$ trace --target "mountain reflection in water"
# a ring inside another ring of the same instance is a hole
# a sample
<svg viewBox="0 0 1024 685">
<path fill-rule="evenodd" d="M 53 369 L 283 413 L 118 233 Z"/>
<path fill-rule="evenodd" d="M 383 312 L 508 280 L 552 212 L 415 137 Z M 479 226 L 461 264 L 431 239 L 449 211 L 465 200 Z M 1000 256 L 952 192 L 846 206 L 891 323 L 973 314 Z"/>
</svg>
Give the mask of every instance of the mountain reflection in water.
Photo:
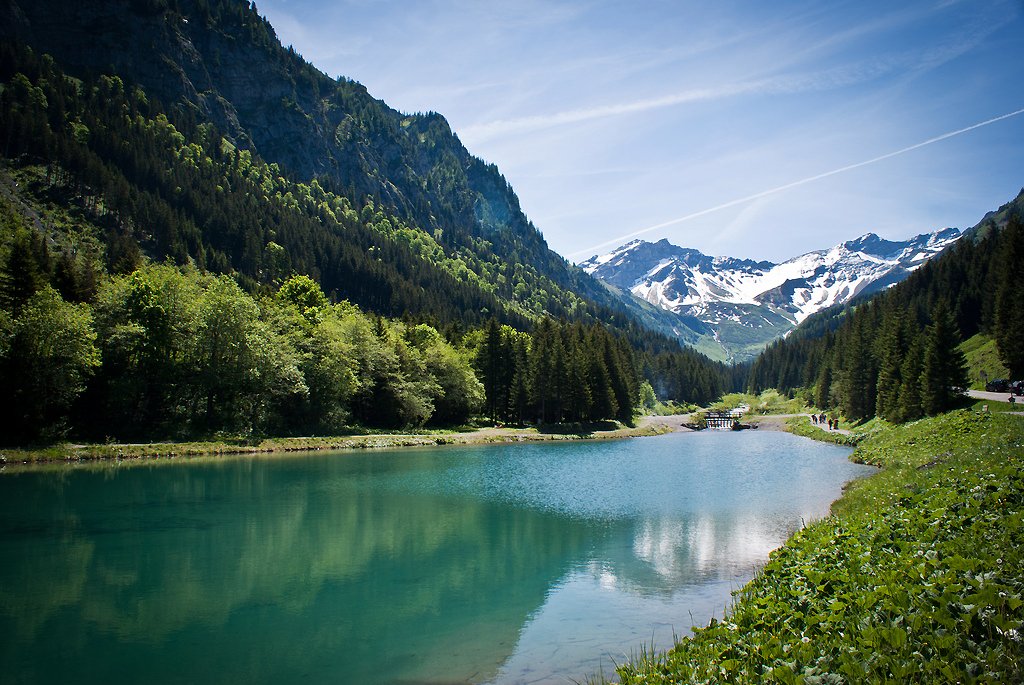
<svg viewBox="0 0 1024 685">
<path fill-rule="evenodd" d="M 389 683 L 563 682 L 581 678 L 657 637 L 659 646 L 720 611 L 768 553 L 804 522 L 824 514 L 844 483 L 864 471 L 844 458 L 847 451 L 778 433 L 668 436 L 603 443 L 588 442 L 249 458 L 3 475 L 0 482 L 0 630 L 9 637 L 0 647 L 5 682 L 99 682 L 145 678 L 151 682 L 283 681 Z"/>
</svg>

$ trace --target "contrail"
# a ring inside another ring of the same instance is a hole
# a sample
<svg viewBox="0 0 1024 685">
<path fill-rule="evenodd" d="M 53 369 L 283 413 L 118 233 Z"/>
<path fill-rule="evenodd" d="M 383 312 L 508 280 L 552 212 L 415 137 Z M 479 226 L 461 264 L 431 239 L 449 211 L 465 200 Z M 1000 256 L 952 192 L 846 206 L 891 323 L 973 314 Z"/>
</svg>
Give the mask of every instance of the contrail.
<svg viewBox="0 0 1024 685">
<path fill-rule="evenodd" d="M 628 240 L 644 234 L 751 201 L 825 178 L 892 158 L 935 143 L 1024 113 L 1024 108 L 937 136 L 916 144 L 866 160 L 838 168 L 737 199 L 629 233 L 568 255 L 572 257 L 593 255 L 602 248 L 613 245 L 620 245 Z"/>
</svg>

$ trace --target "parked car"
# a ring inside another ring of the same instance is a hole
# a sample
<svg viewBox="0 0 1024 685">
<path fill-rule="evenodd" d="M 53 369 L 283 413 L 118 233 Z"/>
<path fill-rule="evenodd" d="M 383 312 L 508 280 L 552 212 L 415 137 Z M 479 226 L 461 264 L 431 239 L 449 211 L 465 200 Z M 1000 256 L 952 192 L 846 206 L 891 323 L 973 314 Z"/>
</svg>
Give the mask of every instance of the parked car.
<svg viewBox="0 0 1024 685">
<path fill-rule="evenodd" d="M 1018 396 L 1024 396 L 1024 381 L 1020 380 L 1009 382 L 1009 391 Z"/>
<path fill-rule="evenodd" d="M 1006 379 L 995 379 L 986 383 L 986 391 L 1003 393 L 1010 392 L 1010 382 Z"/>
</svg>

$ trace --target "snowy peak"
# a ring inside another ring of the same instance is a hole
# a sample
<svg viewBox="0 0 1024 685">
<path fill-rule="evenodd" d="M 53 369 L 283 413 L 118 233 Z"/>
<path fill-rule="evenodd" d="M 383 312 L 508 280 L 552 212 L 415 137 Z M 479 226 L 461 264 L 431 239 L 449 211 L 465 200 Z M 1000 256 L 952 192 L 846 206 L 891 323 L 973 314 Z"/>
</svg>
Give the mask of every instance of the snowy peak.
<svg viewBox="0 0 1024 685">
<path fill-rule="evenodd" d="M 960 231 L 952 227 L 932 233 L 919 235 L 904 241 L 891 241 L 869 233 L 826 250 L 809 252 L 778 264 L 725 257 L 711 257 L 696 250 L 674 246 L 665 239 L 652 243 L 637 239 L 609 253 L 596 256 L 580 264 L 585 271 L 655 305 L 679 315 L 696 317 L 715 328 L 715 341 L 727 348 L 727 357 L 739 358 L 724 337 L 725 329 L 735 329 L 736 337 L 745 340 L 751 354 L 813 313 L 898 282 L 960 238 Z M 751 329 L 764 329 L 761 335 L 752 335 Z"/>
</svg>

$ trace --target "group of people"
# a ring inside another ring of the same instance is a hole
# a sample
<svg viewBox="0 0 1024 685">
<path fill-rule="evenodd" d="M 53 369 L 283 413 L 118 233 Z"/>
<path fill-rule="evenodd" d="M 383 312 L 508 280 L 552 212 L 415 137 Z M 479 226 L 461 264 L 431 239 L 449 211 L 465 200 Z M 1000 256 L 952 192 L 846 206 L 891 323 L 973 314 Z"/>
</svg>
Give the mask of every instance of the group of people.
<svg viewBox="0 0 1024 685">
<path fill-rule="evenodd" d="M 819 414 L 812 414 L 811 416 L 812 422 L 816 425 L 823 426 L 827 425 L 827 429 L 830 430 L 838 429 L 839 425 L 839 420 L 829 416 L 824 413 Z"/>
</svg>

